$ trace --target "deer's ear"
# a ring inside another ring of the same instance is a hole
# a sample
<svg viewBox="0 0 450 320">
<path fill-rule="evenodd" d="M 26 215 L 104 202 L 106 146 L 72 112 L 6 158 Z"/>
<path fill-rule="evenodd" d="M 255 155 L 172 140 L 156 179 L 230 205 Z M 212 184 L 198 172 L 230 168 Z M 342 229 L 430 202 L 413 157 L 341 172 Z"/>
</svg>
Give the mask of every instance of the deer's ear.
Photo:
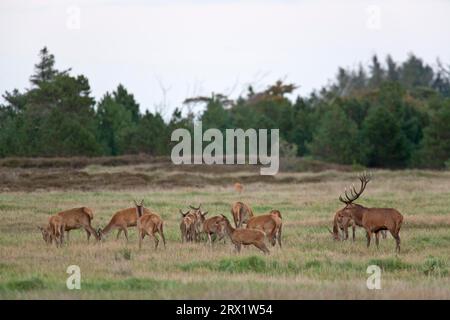
<svg viewBox="0 0 450 320">
<path fill-rule="evenodd" d="M 208 211 L 207 211 L 201 214 L 203 215 L 201 216 L 205 217 L 208 213 Z"/>
<path fill-rule="evenodd" d="M 140 205 L 143 206 L 144 204 L 144 199 L 142 199 Z"/>
<path fill-rule="evenodd" d="M 133 200 L 133 201 L 136 207 L 137 206 L 139 205 L 137 203 L 136 200 Z"/>
</svg>

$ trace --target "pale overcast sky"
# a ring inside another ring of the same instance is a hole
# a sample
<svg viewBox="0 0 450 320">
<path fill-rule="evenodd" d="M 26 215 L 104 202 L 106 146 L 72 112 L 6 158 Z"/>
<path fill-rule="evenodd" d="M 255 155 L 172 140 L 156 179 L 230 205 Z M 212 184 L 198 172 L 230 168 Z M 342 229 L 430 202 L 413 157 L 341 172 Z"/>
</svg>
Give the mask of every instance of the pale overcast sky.
<svg viewBox="0 0 450 320">
<path fill-rule="evenodd" d="M 89 78 L 93 94 L 98 99 L 107 91 L 112 90 L 121 82 L 135 95 L 143 110 L 153 110 L 163 99 L 161 86 L 167 89 L 167 109 L 164 116 L 169 117 L 174 107 L 179 106 L 185 97 L 200 94 L 210 95 L 211 91 L 229 93 L 235 98 L 248 83 L 256 83 L 256 88 L 263 88 L 277 79 L 282 78 L 300 85 L 299 94 L 307 94 L 325 84 L 335 75 L 338 66 L 354 67 L 360 62 L 367 64 L 374 53 L 382 57 L 389 53 L 397 60 L 404 60 L 410 51 L 434 65 L 437 57 L 450 64 L 450 1 L 444 0 L 375 1 L 275 0 L 246 1 L 228 0 L 177 0 L 173 1 L 115 0 L 0 0 L 0 91 L 26 88 L 40 49 L 45 45 L 56 57 L 58 69 L 72 68 L 74 74 L 84 74 Z"/>
</svg>

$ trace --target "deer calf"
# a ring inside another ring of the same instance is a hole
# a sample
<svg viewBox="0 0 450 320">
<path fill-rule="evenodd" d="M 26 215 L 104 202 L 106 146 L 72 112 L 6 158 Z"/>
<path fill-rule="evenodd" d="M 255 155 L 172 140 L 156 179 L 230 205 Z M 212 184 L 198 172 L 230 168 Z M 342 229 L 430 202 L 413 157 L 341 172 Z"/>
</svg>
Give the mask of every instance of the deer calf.
<svg viewBox="0 0 450 320">
<path fill-rule="evenodd" d="M 222 240 L 225 234 L 224 226 L 223 221 L 224 220 L 223 216 L 215 216 L 205 220 L 203 223 L 203 232 L 207 234 L 209 244 L 212 246 L 212 235 L 216 235 L 217 236 L 219 241 Z"/>
<path fill-rule="evenodd" d="M 267 215 L 255 216 L 249 219 L 247 225 L 247 229 L 256 229 L 260 230 L 264 232 L 268 238 L 273 247 L 274 245 L 275 247 L 277 239 L 280 247 L 282 246 L 281 244 L 282 222 L 281 215 L 278 210 L 273 210 Z"/>
<path fill-rule="evenodd" d="M 61 247 L 63 243 L 65 226 L 63 220 L 63 218 L 57 215 L 56 215 L 49 217 L 48 225 L 44 227 L 39 227 L 40 231 L 41 230 L 44 241 L 48 244 L 50 244 L 54 241 L 57 247 Z"/>
<path fill-rule="evenodd" d="M 250 218 L 254 216 L 252 209 L 247 205 L 242 202 L 237 202 L 232 205 L 231 212 L 235 225 L 236 228 L 240 228 L 244 223 L 247 223 Z"/>
<path fill-rule="evenodd" d="M 260 249 L 265 255 L 271 253 L 265 244 L 265 234 L 263 231 L 255 229 L 244 229 L 232 228 L 231 224 L 227 218 L 222 214 L 223 219 L 223 223 L 227 234 L 234 245 L 237 252 L 240 252 L 242 245 L 253 245 Z"/>
<path fill-rule="evenodd" d="M 146 235 L 153 238 L 155 243 L 155 249 L 157 249 L 159 241 L 157 233 L 161 236 L 165 248 L 166 244 L 165 238 L 163 230 L 163 221 L 159 215 L 155 213 L 146 213 L 144 209 L 144 200 L 142 200 L 139 205 L 135 200 L 135 213 L 137 220 L 137 224 L 139 243 L 139 250 L 142 246 L 142 242 Z"/>
</svg>

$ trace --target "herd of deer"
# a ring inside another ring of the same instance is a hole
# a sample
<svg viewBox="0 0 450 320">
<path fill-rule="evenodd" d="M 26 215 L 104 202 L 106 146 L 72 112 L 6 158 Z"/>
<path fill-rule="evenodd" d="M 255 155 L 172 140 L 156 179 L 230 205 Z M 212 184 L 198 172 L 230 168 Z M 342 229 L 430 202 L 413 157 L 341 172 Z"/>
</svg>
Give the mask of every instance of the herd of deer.
<svg viewBox="0 0 450 320">
<path fill-rule="evenodd" d="M 211 247 L 216 238 L 219 242 L 227 235 L 235 247 L 236 251 L 240 252 L 242 245 L 253 245 L 266 254 L 270 252 L 265 243 L 267 238 L 273 247 L 278 243 L 281 248 L 282 219 L 280 211 L 274 209 L 268 214 L 255 216 L 251 208 L 242 202 L 237 202 L 232 205 L 231 211 L 235 226 L 233 227 L 227 217 L 223 214 L 207 218 L 208 211 L 203 211 L 200 204 L 198 207 L 191 206 L 185 213 L 180 209 L 181 218 L 180 227 L 182 242 L 200 242 L 205 235 Z M 88 242 L 92 234 L 99 241 L 114 229 L 118 230 L 116 238 L 117 240 L 122 232 L 128 242 L 128 227 L 137 227 L 140 248 L 146 235 L 154 239 L 156 249 L 159 243 L 159 234 L 165 247 L 164 222 L 158 214 L 144 207 L 144 199 L 140 203 L 134 202 L 135 206 L 121 210 L 115 213 L 108 224 L 102 229 L 95 230 L 92 226 L 93 212 L 90 208 L 84 207 L 67 210 L 50 217 L 47 225 L 38 227 L 42 233 L 44 241 L 49 244 L 55 242 L 56 246 L 62 246 L 65 231 L 69 240 L 69 231 L 75 229 L 85 229 Z M 372 176 L 364 173 L 359 176 L 360 184 L 359 191 L 353 185 L 349 191 L 345 190 L 344 194 L 338 198 L 346 206 L 335 213 L 333 224 L 333 231 L 329 230 L 335 240 L 348 239 L 348 228 L 352 226 L 354 242 L 356 225 L 365 229 L 367 238 L 367 247 L 370 246 L 372 234 L 375 234 L 377 248 L 379 244 L 379 233 L 385 238 L 387 229 L 396 241 L 396 250 L 400 252 L 400 241 L 399 232 L 404 218 L 397 210 L 390 208 L 367 208 L 353 202 L 361 196 Z M 237 183 L 235 187 L 238 192 L 242 192 L 242 185 Z"/>
</svg>

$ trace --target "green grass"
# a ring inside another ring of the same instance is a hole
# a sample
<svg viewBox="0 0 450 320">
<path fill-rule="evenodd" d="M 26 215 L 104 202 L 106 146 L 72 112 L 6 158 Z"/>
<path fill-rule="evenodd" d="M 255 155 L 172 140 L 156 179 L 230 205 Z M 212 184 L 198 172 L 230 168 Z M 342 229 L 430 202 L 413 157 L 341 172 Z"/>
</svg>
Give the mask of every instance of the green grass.
<svg viewBox="0 0 450 320">
<path fill-rule="evenodd" d="M 450 239 L 450 172 L 414 171 L 378 171 L 359 202 L 367 206 L 394 207 L 404 214 L 404 224 L 401 231 L 402 249 L 400 254 L 395 254 L 395 242 L 391 236 L 380 241 L 380 249 L 373 244 L 367 249 L 364 231 L 358 227 L 355 241 L 334 242 L 328 232 L 334 212 L 343 205 L 336 199 L 344 187 L 355 180 L 355 174 L 330 171 L 315 173 L 288 173 L 303 183 L 245 184 L 243 194 L 236 194 L 232 186 L 173 187 L 162 189 L 157 185 L 120 190 L 68 191 L 4 192 L 0 194 L 0 299 L 71 299 L 279 299 L 328 298 L 351 299 L 399 299 L 450 298 L 449 261 Z M 279 209 L 283 217 L 283 248 L 269 246 L 271 253 L 266 257 L 253 247 L 244 247 L 241 254 L 236 254 L 229 240 L 225 243 L 215 243 L 212 250 L 206 243 L 181 244 L 179 226 L 180 219 L 179 210 L 201 203 L 210 216 L 224 214 L 230 217 L 230 205 L 236 201 L 242 201 L 249 204 L 257 215 L 267 213 L 272 209 Z M 115 230 L 99 245 L 93 241 L 87 245 L 85 231 L 75 230 L 71 232 L 70 243 L 59 249 L 44 244 L 37 226 L 45 223 L 49 215 L 63 209 L 80 206 L 90 206 L 96 214 L 92 223 L 95 229 L 106 225 L 117 210 L 131 206 L 133 199 L 145 199 L 146 206 L 160 213 L 164 220 L 167 245 L 155 251 L 151 240 L 146 239 L 140 252 L 137 247 L 137 236 L 134 228 L 129 229 L 130 242 L 126 243 L 123 237 L 117 242 Z M 382 269 L 382 289 L 375 292 L 366 289 L 367 267 L 374 264 Z M 81 290 L 66 289 L 67 267 L 74 264 L 81 267 Z M 88 170 L 108 172 L 108 167 L 95 167 Z M 161 177 L 175 173 L 160 171 Z M 128 170 L 124 167 L 114 167 L 115 171 Z"/>
</svg>

